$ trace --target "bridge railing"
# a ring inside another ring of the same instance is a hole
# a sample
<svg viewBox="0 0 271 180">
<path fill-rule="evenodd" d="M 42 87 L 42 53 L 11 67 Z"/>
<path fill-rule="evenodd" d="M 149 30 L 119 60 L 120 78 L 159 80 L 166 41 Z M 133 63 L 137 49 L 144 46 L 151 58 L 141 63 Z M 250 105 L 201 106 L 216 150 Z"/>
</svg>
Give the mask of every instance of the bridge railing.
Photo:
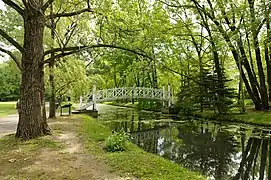
<svg viewBox="0 0 271 180">
<path fill-rule="evenodd" d="M 168 91 L 164 91 L 160 89 L 155 89 L 140 87 L 126 87 L 124 88 L 117 88 L 101 90 L 98 90 L 96 96 L 96 101 L 98 102 L 115 100 L 120 99 L 142 99 L 148 99 L 164 101 L 168 101 L 169 97 L 170 99 L 172 95 L 171 92 L 169 95 Z"/>
<path fill-rule="evenodd" d="M 85 109 L 93 105 L 93 109 L 96 109 L 96 104 L 97 102 L 101 102 L 112 101 L 122 99 L 146 99 L 163 101 L 163 105 L 164 107 L 167 101 L 168 107 L 170 107 L 174 102 L 174 98 L 173 93 L 168 85 L 168 89 L 167 92 L 163 86 L 163 89 L 159 89 L 140 87 L 126 87 L 109 89 L 99 90 L 97 91 L 95 86 L 94 85 L 93 90 L 91 96 L 88 96 L 87 101 L 85 105 L 83 105 L 82 101 L 82 97 L 80 100 L 80 109 Z"/>
</svg>

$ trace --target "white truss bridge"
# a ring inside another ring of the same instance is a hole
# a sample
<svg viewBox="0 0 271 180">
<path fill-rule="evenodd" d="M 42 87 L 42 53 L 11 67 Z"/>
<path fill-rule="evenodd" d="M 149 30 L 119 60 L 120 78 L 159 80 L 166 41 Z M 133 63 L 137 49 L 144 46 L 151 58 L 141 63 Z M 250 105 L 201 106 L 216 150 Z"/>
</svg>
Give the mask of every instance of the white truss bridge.
<svg viewBox="0 0 271 180">
<path fill-rule="evenodd" d="M 88 95 L 88 97 L 84 104 L 82 96 L 80 99 L 80 106 L 79 110 L 85 110 L 90 109 L 92 105 L 93 106 L 93 110 L 96 110 L 96 103 L 101 102 L 107 102 L 124 99 L 130 99 L 128 100 L 137 99 L 145 99 L 162 101 L 164 106 L 166 106 L 170 107 L 174 102 L 174 98 L 173 93 L 170 89 L 169 85 L 167 92 L 163 86 L 163 89 L 159 89 L 140 87 L 127 87 L 108 89 L 100 90 L 96 90 L 96 88 L 94 85 L 93 89 L 92 94 Z"/>
</svg>

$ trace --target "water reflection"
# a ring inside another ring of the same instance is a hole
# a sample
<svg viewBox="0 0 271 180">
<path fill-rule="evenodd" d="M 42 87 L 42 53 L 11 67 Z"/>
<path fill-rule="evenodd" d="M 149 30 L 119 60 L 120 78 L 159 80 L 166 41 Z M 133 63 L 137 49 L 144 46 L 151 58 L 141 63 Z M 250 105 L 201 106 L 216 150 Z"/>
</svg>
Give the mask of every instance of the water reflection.
<svg viewBox="0 0 271 180">
<path fill-rule="evenodd" d="M 157 154 L 193 170 L 199 171 L 212 179 L 221 180 L 233 179 L 236 180 L 258 180 L 271 179 L 271 149 L 271 145 L 270 130 L 253 127 L 240 126 L 233 124 L 227 124 L 195 121 L 175 122 L 167 120 L 159 114 L 146 112 L 139 112 L 129 109 L 114 109 L 114 110 L 101 111 L 101 115 L 99 119 L 110 126 L 112 130 L 117 131 L 123 129 L 131 134 L 133 142 L 141 147 L 146 151 Z"/>
</svg>

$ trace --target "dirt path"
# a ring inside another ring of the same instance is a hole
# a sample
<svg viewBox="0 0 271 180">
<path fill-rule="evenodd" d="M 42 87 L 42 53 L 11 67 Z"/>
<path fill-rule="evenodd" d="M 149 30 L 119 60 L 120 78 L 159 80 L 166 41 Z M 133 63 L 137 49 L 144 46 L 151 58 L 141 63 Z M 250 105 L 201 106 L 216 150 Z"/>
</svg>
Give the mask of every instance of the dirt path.
<svg viewBox="0 0 271 180">
<path fill-rule="evenodd" d="M 78 180 L 76 179 L 85 180 L 127 180 L 132 178 L 126 177 L 121 177 L 109 171 L 110 169 L 97 155 L 91 154 L 87 151 L 82 138 L 78 133 L 78 129 L 80 126 L 80 122 L 74 120 L 69 117 L 62 117 L 55 120 L 49 120 L 49 126 L 54 130 L 54 136 L 43 137 L 49 139 L 43 143 L 38 139 L 38 143 L 42 145 L 39 149 L 36 144 L 32 142 L 26 142 L 26 144 L 17 146 L 9 145 L 10 150 L 7 149 L 0 153 L 0 179 L 14 179 L 29 180 L 54 179 L 56 180 L 61 179 Z M 50 142 L 57 144 L 57 147 L 52 146 Z M 8 118 L 9 122 L 13 120 L 9 119 Z M 10 129 L 12 130 L 12 125 Z"/>
</svg>

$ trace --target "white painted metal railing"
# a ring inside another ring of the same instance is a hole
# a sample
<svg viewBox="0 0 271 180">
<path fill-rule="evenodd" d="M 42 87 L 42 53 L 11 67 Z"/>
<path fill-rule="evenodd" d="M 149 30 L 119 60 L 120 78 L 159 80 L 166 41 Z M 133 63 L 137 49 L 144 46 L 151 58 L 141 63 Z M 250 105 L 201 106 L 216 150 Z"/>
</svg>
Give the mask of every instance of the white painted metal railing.
<svg viewBox="0 0 271 180">
<path fill-rule="evenodd" d="M 93 105 L 93 109 L 96 110 L 96 103 L 99 102 L 106 102 L 123 99 L 147 99 L 154 100 L 163 101 L 163 105 L 165 106 L 165 102 L 169 102 L 168 103 L 169 108 L 174 102 L 173 93 L 171 92 L 170 85 L 168 87 L 168 91 L 165 91 L 165 88 L 161 89 L 148 88 L 142 87 L 126 87 L 109 89 L 99 90 L 97 91 L 95 86 L 94 85 L 92 93 L 89 97 L 85 105 L 83 105 L 83 99 L 81 96 L 80 101 L 80 109 L 83 110 L 88 108 Z"/>
</svg>

